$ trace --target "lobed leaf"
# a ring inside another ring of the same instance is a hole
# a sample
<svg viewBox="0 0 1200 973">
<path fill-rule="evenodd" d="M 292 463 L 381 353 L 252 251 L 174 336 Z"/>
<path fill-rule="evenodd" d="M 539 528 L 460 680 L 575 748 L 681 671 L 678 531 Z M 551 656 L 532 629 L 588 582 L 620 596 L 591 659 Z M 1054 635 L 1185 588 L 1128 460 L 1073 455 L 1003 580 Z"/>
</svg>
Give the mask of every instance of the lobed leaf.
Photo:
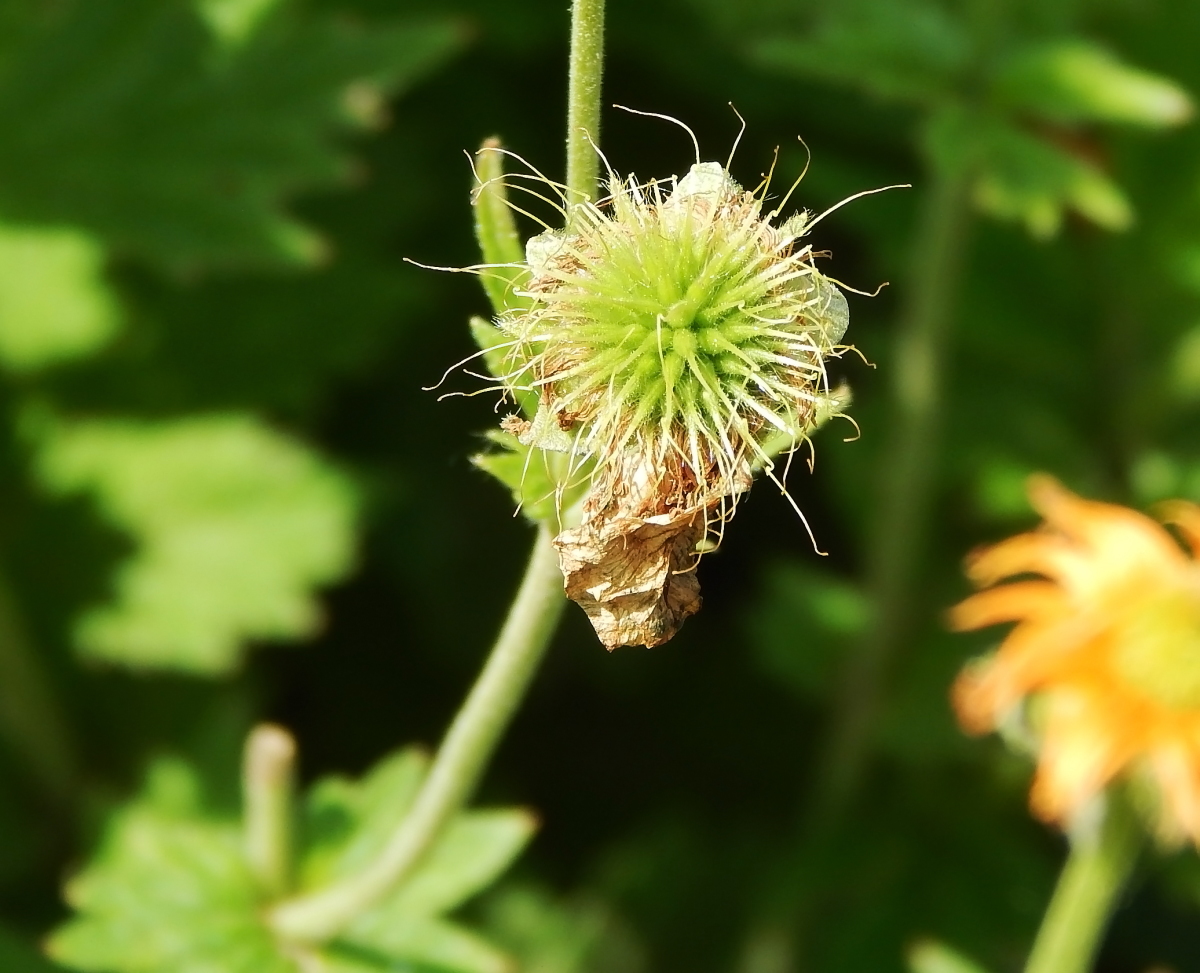
<svg viewBox="0 0 1200 973">
<path fill-rule="evenodd" d="M 312 634 L 321 619 L 311 588 L 339 578 L 352 566 L 355 498 L 347 481 L 304 446 L 270 430 L 248 416 L 226 415 L 154 423 L 128 420 L 100 420 L 54 426 L 40 442 L 40 478 L 49 490 L 61 494 L 91 491 L 108 520 L 134 537 L 138 553 L 118 570 L 114 602 L 87 611 L 75 628 L 79 650 L 94 657 L 137 667 L 162 667 L 207 674 L 225 672 L 237 663 L 245 640 L 256 638 L 294 638 Z"/>
<path fill-rule="evenodd" d="M 32 228 L 0 224 L 0 362 L 13 372 L 24 372 L 90 353 L 105 343 L 118 327 L 120 311 L 103 278 L 104 250 L 90 235 L 68 228 Z"/>
<path fill-rule="evenodd" d="M 448 21 L 402 21 L 366 26 L 295 15 L 289 6 L 272 14 L 230 1 L 204 4 L 205 17 L 186 0 L 70 0 L 35 18 L 36 27 L 4 53 L 0 85 L 0 219 L 81 225 L 109 244 L 171 267 L 208 263 L 310 264 L 324 254 L 321 239 L 285 212 L 282 201 L 295 190 L 343 181 L 351 170 L 330 136 L 376 118 L 382 97 L 410 83 L 455 48 L 459 34 Z M 223 40 L 237 35 L 245 41 L 230 48 Z"/>
</svg>

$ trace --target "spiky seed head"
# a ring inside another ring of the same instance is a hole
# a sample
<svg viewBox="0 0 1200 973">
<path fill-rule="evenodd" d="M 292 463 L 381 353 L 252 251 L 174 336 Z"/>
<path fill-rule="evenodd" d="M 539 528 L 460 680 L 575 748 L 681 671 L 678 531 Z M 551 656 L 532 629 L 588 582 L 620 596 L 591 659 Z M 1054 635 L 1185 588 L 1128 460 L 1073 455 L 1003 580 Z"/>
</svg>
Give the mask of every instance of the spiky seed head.
<svg viewBox="0 0 1200 973">
<path fill-rule="evenodd" d="M 847 304 L 839 289 L 816 269 L 812 247 L 801 243 L 809 221 L 803 212 L 777 226 L 760 193 L 744 191 L 719 163 L 701 163 L 681 178 L 663 183 L 611 178 L 607 201 L 571 206 L 567 228 L 545 232 L 527 242 L 525 297 L 530 305 L 500 322 L 513 341 L 511 383 L 539 391 L 539 412 L 522 437 L 531 445 L 570 452 L 591 464 L 593 484 L 580 527 L 560 535 L 560 550 L 596 547 L 585 596 L 612 607 L 631 595 L 628 584 L 596 582 L 596 571 L 628 575 L 629 564 L 604 566 L 607 559 L 635 549 L 632 534 L 610 544 L 612 521 L 654 522 L 656 558 L 669 548 L 662 584 L 691 569 L 709 523 L 728 514 L 756 466 L 769 468 L 779 443 L 795 447 L 829 408 L 825 361 L 837 353 L 848 322 Z M 608 644 L 664 641 L 699 604 L 698 596 L 681 600 L 675 590 L 676 618 L 657 616 L 646 626 L 600 632 Z M 658 528 L 674 523 L 690 543 L 663 543 Z M 645 571 L 633 570 L 646 590 Z M 663 606 L 673 600 L 660 591 Z"/>
</svg>

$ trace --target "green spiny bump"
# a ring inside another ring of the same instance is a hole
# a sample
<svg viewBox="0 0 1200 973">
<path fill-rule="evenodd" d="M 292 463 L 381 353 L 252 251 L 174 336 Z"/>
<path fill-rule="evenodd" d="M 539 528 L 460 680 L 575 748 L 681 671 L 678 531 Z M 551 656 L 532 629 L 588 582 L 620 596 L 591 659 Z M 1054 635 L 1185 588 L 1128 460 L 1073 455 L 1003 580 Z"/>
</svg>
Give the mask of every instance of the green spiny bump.
<svg viewBox="0 0 1200 973">
<path fill-rule="evenodd" d="M 672 339 L 672 345 L 673 351 L 683 358 L 690 359 L 695 355 L 698 345 L 697 339 L 693 331 L 682 329 L 678 329 L 673 332 Z"/>
</svg>

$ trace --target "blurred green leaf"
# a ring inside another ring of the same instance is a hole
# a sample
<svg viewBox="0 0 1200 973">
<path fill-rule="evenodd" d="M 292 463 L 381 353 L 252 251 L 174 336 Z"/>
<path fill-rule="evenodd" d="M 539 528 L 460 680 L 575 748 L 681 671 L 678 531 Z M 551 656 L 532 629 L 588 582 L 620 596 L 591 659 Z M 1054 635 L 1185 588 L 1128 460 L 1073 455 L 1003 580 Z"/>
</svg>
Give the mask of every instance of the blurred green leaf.
<svg viewBox="0 0 1200 973">
<path fill-rule="evenodd" d="M 62 4 L 6 58 L 0 78 L 0 216 L 11 220 L 81 224 L 113 246 L 174 267 L 209 262 L 311 263 L 324 253 L 321 240 L 282 210 L 283 199 L 300 189 L 344 180 L 351 171 L 330 136 L 363 120 L 358 106 L 371 91 L 394 92 L 443 59 L 457 45 L 457 30 L 446 21 L 360 24 L 296 16 L 288 9 L 269 19 L 244 44 L 217 57 L 221 42 L 207 29 L 194 5 L 184 0 L 76 0 Z M 228 1 L 220 6 L 233 30 L 233 11 L 245 19 L 248 8 Z"/>
<path fill-rule="evenodd" d="M 266 16 L 275 8 L 279 6 L 282 0 L 196 0 L 197 9 L 219 39 L 231 48 L 247 40 Z"/>
<path fill-rule="evenodd" d="M 4 926 L 0 924 L 0 969 L 7 973 L 55 973 L 59 968 L 46 959 L 35 947 Z"/>
<path fill-rule="evenodd" d="M 106 342 L 117 328 L 120 313 L 103 277 L 104 249 L 88 235 L 71 229 L 40 229 L 0 225 L 0 359 L 11 371 L 26 371 L 93 351 Z"/>
<path fill-rule="evenodd" d="M 501 973 L 510 965 L 503 953 L 440 916 L 491 884 L 527 844 L 536 823 L 527 812 L 515 810 L 464 811 L 450 824 L 410 877 L 384 902 L 359 918 L 339 937 L 339 944 L 372 953 L 472 973 Z M 420 752 L 409 748 L 386 758 L 358 783 L 342 778 L 330 778 L 315 786 L 307 804 L 306 816 L 314 841 L 301 867 L 304 886 L 313 887 L 354 872 L 375 860 L 407 811 L 427 770 L 428 759 Z"/>
<path fill-rule="evenodd" d="M 975 202 L 982 210 L 1001 219 L 1023 222 L 1033 237 L 1046 238 L 1058 233 L 1066 210 L 1074 210 L 1097 225 L 1110 230 L 1125 230 L 1132 224 L 1133 211 L 1123 191 L 1092 162 L 1080 155 L 1004 123 L 997 123 L 987 133 L 981 172 L 975 187 Z"/>
<path fill-rule="evenodd" d="M 841 655 L 865 628 L 869 617 L 869 606 L 859 588 L 850 582 L 794 563 L 785 562 L 772 565 L 766 573 L 761 594 L 747 616 L 747 623 L 760 665 L 781 682 L 805 697 L 820 695 L 828 688 L 836 672 Z"/>
<path fill-rule="evenodd" d="M 982 967 L 967 959 L 944 944 L 933 940 L 921 940 L 910 949 L 907 957 L 910 973 L 987 973 Z"/>
<path fill-rule="evenodd" d="M 74 969 L 107 973 L 295 973 L 297 966 L 281 955 L 258 916 L 263 903 L 242 855 L 240 830 L 236 825 L 204 817 L 195 802 L 196 782 L 185 766 L 175 764 L 159 766 L 142 797 L 115 814 L 95 859 L 67 887 L 67 899 L 79 915 L 58 929 L 47 944 L 52 957 Z"/>
<path fill-rule="evenodd" d="M 353 562 L 355 497 L 346 480 L 305 447 L 270 430 L 248 416 L 201 417 L 161 423 L 109 420 L 52 425 L 40 444 L 40 475 L 47 488 L 58 494 L 92 491 L 107 518 L 138 540 L 138 554 L 117 572 L 115 602 L 88 611 L 77 625 L 78 647 L 88 655 L 133 666 L 166 667 L 207 674 L 224 672 L 237 663 L 244 641 L 255 638 L 295 638 L 313 633 L 321 619 L 311 588 L 340 578 Z"/>
<path fill-rule="evenodd" d="M 512 968 L 507 955 L 467 929 L 441 916 L 491 883 L 525 845 L 533 832 L 533 817 L 520 810 L 465 811 L 454 820 L 407 881 L 381 904 L 360 917 L 332 944 L 300 954 L 275 942 L 261 918 L 266 903 L 243 859 L 240 827 L 204 813 L 198 780 L 188 766 L 176 761 L 162 761 L 152 769 L 142 796 L 116 814 L 96 857 L 68 887 L 68 901 L 80 913 L 53 934 L 51 955 L 75 969 L 108 973 L 289 973 L 310 969 L 359 973 L 428 968 L 465 973 L 505 973 Z M 316 783 L 307 797 L 301 871 L 305 881 L 319 885 L 370 863 L 404 816 L 426 769 L 427 759 L 412 748 L 387 757 L 360 781 L 329 777 Z"/>
<path fill-rule="evenodd" d="M 521 973 L 584 973 L 606 971 L 614 973 L 636 973 L 646 965 L 640 946 L 630 932 L 603 903 L 587 897 L 554 895 L 548 890 L 528 883 L 506 884 L 484 899 L 482 924 L 488 934 L 517 958 Z"/>
<path fill-rule="evenodd" d="M 373 861 L 382 849 L 399 819 L 406 813 L 427 771 L 429 757 L 417 748 L 407 748 L 384 758 L 359 781 L 340 776 L 325 777 L 314 785 L 305 804 L 305 815 L 308 849 L 301 867 L 301 887 L 313 888 L 353 873 Z"/>
<path fill-rule="evenodd" d="M 810 32 L 799 36 L 776 36 L 757 42 L 752 49 L 757 62 L 773 69 L 846 83 L 880 97 L 922 104 L 936 103 L 955 91 L 958 74 L 968 65 L 971 53 L 970 39 L 962 24 L 940 4 L 916 0 L 902 4 L 879 0 L 856 0 L 826 7 L 816 14 Z"/>
<path fill-rule="evenodd" d="M 1000 97 L 1011 106 L 1061 124 L 1092 121 L 1161 127 L 1182 124 L 1194 113 L 1191 99 L 1181 87 L 1167 78 L 1131 67 L 1109 51 L 1078 38 L 1065 39 L 1031 45 L 1018 53 L 1001 70 L 995 84 Z"/>
</svg>

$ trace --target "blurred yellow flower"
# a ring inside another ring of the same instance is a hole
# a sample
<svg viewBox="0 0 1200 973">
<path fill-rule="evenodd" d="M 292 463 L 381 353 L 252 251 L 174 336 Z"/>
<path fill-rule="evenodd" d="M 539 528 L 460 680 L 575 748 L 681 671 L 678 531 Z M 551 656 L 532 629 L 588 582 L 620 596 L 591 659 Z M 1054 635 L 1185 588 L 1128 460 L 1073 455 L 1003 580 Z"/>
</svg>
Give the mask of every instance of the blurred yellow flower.
<svg viewBox="0 0 1200 973">
<path fill-rule="evenodd" d="M 1006 622 L 1018 623 L 993 655 L 966 668 L 954 687 L 954 702 L 961 722 L 970 733 L 996 729 L 1024 701 L 1038 741 L 1038 766 L 1030 801 L 1035 814 L 1061 824 L 1119 775 L 1129 774 L 1149 782 L 1156 799 L 1155 826 L 1163 839 L 1189 838 L 1200 845 L 1200 561 L 1200 507 L 1179 500 L 1162 506 L 1163 521 L 1174 524 L 1191 550 L 1185 550 L 1161 524 L 1129 508 L 1081 499 L 1047 476 L 1030 479 L 1029 498 L 1046 521 L 1038 530 L 1010 538 L 971 557 L 967 573 L 983 590 L 953 608 L 951 622 L 960 631 Z M 1036 575 L 1036 579 L 1008 580 L 1020 575 Z"/>
</svg>

